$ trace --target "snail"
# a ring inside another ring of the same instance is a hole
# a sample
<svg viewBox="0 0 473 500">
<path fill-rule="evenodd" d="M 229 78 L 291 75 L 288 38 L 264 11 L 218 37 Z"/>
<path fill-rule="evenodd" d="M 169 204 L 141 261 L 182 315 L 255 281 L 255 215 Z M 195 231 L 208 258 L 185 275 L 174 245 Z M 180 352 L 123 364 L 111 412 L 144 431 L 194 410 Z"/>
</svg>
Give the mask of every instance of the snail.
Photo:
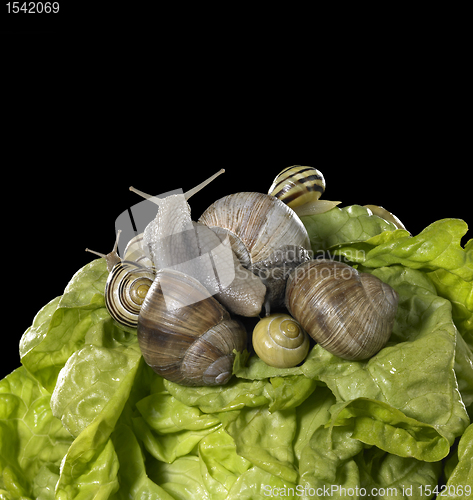
<svg viewBox="0 0 473 500">
<path fill-rule="evenodd" d="M 397 216 L 396 216 L 384 208 L 380 206 L 374 205 L 364 205 L 364 207 L 370 209 L 373 214 L 378 216 L 394 224 L 398 229 L 402 229 L 406 230 L 404 225 Z"/>
<path fill-rule="evenodd" d="M 318 200 L 325 191 L 326 184 L 323 174 L 318 170 L 309 166 L 303 166 L 296 165 L 287 168 L 281 171 L 275 178 L 268 192 L 269 195 L 274 196 L 284 202 L 296 212 L 299 217 L 308 215 L 312 215 L 325 212 L 331 209 L 341 203 L 327 200 Z"/>
<path fill-rule="evenodd" d="M 367 359 L 377 353 L 387 342 L 391 334 L 397 309 L 398 297 L 396 291 L 373 275 L 360 272 L 344 263 L 323 259 L 317 259 L 300 265 L 288 278 L 286 290 L 286 306 L 290 313 L 316 342 L 328 351 L 344 359 L 355 360 Z"/>
<path fill-rule="evenodd" d="M 246 345 L 246 330 L 238 321 L 231 319 L 230 314 L 196 279 L 178 271 L 170 269 L 162 269 L 157 272 L 156 277 L 142 305 L 138 320 L 138 340 L 145 361 L 157 373 L 168 380 L 187 386 L 220 385 L 227 383 L 232 374 L 234 356 L 233 350 L 242 351 Z"/>
<path fill-rule="evenodd" d="M 118 244 L 121 231 L 119 230 L 117 234 L 114 246 L 111 252 L 107 254 L 105 254 L 86 248 L 85 251 L 93 254 L 103 258 L 106 260 L 107 268 L 109 273 L 117 263 L 121 261 L 121 260 L 117 252 Z"/>
<path fill-rule="evenodd" d="M 86 251 L 102 257 L 106 260 L 109 273 L 105 286 L 104 297 L 105 295 L 105 305 L 111 317 L 121 326 L 136 329 L 138 322 L 138 316 L 145 297 L 150 287 L 154 280 L 155 274 L 154 268 L 145 266 L 136 262 L 125 260 L 122 261 L 117 253 L 117 247 L 121 231 L 119 229 L 113 250 L 107 255 L 91 250 L 87 248 Z M 134 252 L 133 245 L 134 237 L 128 244 L 125 250 L 125 257 L 131 257 Z M 145 262 L 144 258 L 138 256 L 138 260 Z"/>
<path fill-rule="evenodd" d="M 204 211 L 199 220 L 222 237 L 228 238 L 232 248 L 239 260 L 246 269 L 259 276 L 268 289 L 265 305 L 266 314 L 270 314 L 270 308 L 283 302 L 285 282 L 289 271 L 301 263 L 310 259 L 311 247 L 307 231 L 299 218 L 287 205 L 275 197 L 255 192 L 239 192 L 218 199 Z"/>
<path fill-rule="evenodd" d="M 105 288 L 105 305 L 112 318 L 120 325 L 134 329 L 138 324 L 138 316 L 140 312 L 142 304 L 155 277 L 154 269 L 147 268 L 137 263 L 130 261 L 119 261 L 112 269 L 108 277 Z"/>
<path fill-rule="evenodd" d="M 253 337 L 252 341 L 254 349 L 259 358 L 263 360 L 268 365 L 279 368 L 287 368 L 296 366 L 305 359 L 308 353 L 310 344 L 309 337 L 298 322 L 288 314 L 277 313 L 273 313 L 260 320 L 256 325 L 253 331 Z"/>
</svg>

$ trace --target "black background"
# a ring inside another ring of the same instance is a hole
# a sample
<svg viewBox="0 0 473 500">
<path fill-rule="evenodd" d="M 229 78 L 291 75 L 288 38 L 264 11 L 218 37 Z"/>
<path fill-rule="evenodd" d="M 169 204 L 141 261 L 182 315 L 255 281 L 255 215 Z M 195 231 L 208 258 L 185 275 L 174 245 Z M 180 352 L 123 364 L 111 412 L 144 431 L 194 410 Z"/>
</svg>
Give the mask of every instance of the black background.
<svg viewBox="0 0 473 500">
<path fill-rule="evenodd" d="M 20 37 L 3 34 L 1 162 L 2 166 L 2 341 L 0 378 L 19 365 L 18 343 L 39 309 L 62 292 L 73 275 L 95 257 L 83 251 L 88 247 L 105 253 L 111 250 L 115 239 L 114 223 L 119 214 L 141 200 L 127 188 L 131 185 L 153 195 L 180 188 L 185 191 L 223 167 L 227 172 L 190 200 L 194 220 L 218 197 L 243 190 L 266 192 L 279 171 L 293 164 L 310 165 L 322 171 L 328 184 L 323 198 L 342 201 L 342 205 L 378 203 L 397 215 L 414 235 L 436 220 L 447 217 L 462 218 L 472 226 L 471 139 L 467 123 L 471 116 L 469 77 L 459 49 L 464 43 L 454 37 L 454 50 L 441 38 L 432 37 L 401 46 L 399 41 L 373 44 L 358 33 L 335 42 L 335 34 L 326 39 L 318 29 L 297 30 L 297 40 L 277 24 L 260 39 L 262 25 L 247 23 L 229 31 L 227 24 L 185 31 L 180 18 L 171 37 L 161 29 L 171 19 L 161 18 L 149 35 L 139 32 L 76 29 L 60 35 Z"/>
</svg>

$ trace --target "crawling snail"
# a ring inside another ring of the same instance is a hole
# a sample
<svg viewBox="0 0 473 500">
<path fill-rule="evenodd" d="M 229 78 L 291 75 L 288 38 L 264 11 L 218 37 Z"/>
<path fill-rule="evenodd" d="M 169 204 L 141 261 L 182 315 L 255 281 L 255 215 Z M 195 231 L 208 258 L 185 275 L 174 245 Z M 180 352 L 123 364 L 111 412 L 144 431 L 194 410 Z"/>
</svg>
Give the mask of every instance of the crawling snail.
<svg viewBox="0 0 473 500">
<path fill-rule="evenodd" d="M 389 286 L 371 274 L 359 272 L 347 264 L 325 259 L 317 259 L 300 265 L 289 277 L 286 289 L 286 306 L 293 317 L 297 319 L 311 337 L 329 352 L 345 359 L 356 360 L 368 359 L 385 346 L 391 334 L 398 303 L 398 294 Z"/>
<path fill-rule="evenodd" d="M 121 231 L 117 231 L 117 236 L 113 250 L 108 254 L 104 254 L 91 250 L 87 248 L 86 251 L 105 258 L 109 275 L 106 282 L 104 294 L 106 308 L 113 319 L 122 326 L 133 329 L 136 328 L 138 321 L 138 315 L 145 297 L 155 277 L 155 271 L 153 267 L 147 267 L 138 261 L 145 262 L 143 254 L 137 255 L 133 245 L 133 238 L 126 247 L 122 261 L 117 252 L 118 243 Z M 132 261 L 131 258 L 136 258 L 136 261 Z"/>
<path fill-rule="evenodd" d="M 260 320 L 256 325 L 253 331 L 252 343 L 255 351 L 259 358 L 263 360 L 268 365 L 279 368 L 287 368 L 296 366 L 305 359 L 308 353 L 310 344 L 309 337 L 298 322 L 288 314 L 280 313 L 273 313 Z"/>
<path fill-rule="evenodd" d="M 325 191 L 326 183 L 322 172 L 313 167 L 296 165 L 287 168 L 281 171 L 275 178 L 267 194 L 274 196 L 282 201 L 295 211 L 298 216 L 312 215 L 325 212 L 331 209 L 342 202 L 340 202 L 319 199 Z"/>
</svg>

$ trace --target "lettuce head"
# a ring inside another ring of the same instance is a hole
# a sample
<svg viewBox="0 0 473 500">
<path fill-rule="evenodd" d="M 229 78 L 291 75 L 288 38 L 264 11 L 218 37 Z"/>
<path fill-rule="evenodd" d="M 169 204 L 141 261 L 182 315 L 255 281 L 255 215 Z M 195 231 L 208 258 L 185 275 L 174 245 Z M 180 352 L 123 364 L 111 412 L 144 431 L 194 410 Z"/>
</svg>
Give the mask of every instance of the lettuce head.
<svg viewBox="0 0 473 500">
<path fill-rule="evenodd" d="M 0 381 L 0 499 L 49 500 L 117 499 L 212 500 L 321 497 L 430 498 L 442 492 L 450 498 L 473 498 L 473 430 L 473 240 L 461 245 L 468 226 L 460 219 L 441 219 L 414 236 L 357 205 L 303 218 L 315 253 L 342 260 L 389 283 L 399 293 L 399 305 L 393 332 L 387 346 L 367 361 L 349 361 L 336 357 L 315 344 L 303 364 L 289 369 L 272 368 L 247 351 L 236 355 L 233 378 L 223 387 L 184 387 L 160 378 L 143 361 L 135 332 L 122 330 L 110 317 L 104 304 L 104 288 L 108 273 L 104 259 L 96 259 L 77 272 L 60 297 L 54 298 L 39 311 L 20 343 L 21 366 Z"/>
</svg>

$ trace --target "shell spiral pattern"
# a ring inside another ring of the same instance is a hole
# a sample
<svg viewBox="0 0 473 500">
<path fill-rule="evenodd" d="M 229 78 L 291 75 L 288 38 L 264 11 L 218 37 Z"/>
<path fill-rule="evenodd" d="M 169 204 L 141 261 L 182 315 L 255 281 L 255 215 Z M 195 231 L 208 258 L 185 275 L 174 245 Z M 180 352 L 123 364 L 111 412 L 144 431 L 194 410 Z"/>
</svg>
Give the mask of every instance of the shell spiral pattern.
<svg viewBox="0 0 473 500">
<path fill-rule="evenodd" d="M 329 352 L 345 359 L 356 360 L 368 359 L 385 346 L 391 335 L 398 303 L 398 293 L 373 275 L 359 272 L 350 266 L 339 262 L 321 259 L 311 261 L 298 267 L 288 280 L 286 291 L 286 305 L 290 313 L 296 318 L 311 337 Z"/>
<path fill-rule="evenodd" d="M 295 366 L 305 359 L 308 353 L 310 342 L 308 336 L 299 323 L 288 314 L 276 313 L 265 317 L 258 322 L 253 332 L 253 346 L 258 357 L 271 366 L 281 368 L 286 368 Z"/>
<path fill-rule="evenodd" d="M 309 202 L 318 200 L 325 190 L 325 180 L 322 173 L 318 170 L 309 166 L 292 166 L 280 172 L 269 189 L 268 194 L 276 197 L 293 209 L 299 206 Z"/>
<path fill-rule="evenodd" d="M 227 310 L 195 279 L 181 272 L 169 269 L 164 269 L 157 272 L 156 277 L 144 302 L 139 316 L 137 333 L 140 347 L 146 363 L 157 373 L 168 380 L 187 386 L 216 385 L 225 384 L 231 378 L 234 358 L 233 350 L 242 351 L 246 345 L 246 330 L 238 321 L 231 319 Z"/>
<path fill-rule="evenodd" d="M 105 289 L 105 301 L 107 309 L 114 320 L 125 327 L 136 328 L 138 323 L 138 316 L 145 298 L 150 287 L 154 280 L 155 274 L 153 270 L 130 261 L 121 261 L 115 265 L 109 275 Z"/>
</svg>

